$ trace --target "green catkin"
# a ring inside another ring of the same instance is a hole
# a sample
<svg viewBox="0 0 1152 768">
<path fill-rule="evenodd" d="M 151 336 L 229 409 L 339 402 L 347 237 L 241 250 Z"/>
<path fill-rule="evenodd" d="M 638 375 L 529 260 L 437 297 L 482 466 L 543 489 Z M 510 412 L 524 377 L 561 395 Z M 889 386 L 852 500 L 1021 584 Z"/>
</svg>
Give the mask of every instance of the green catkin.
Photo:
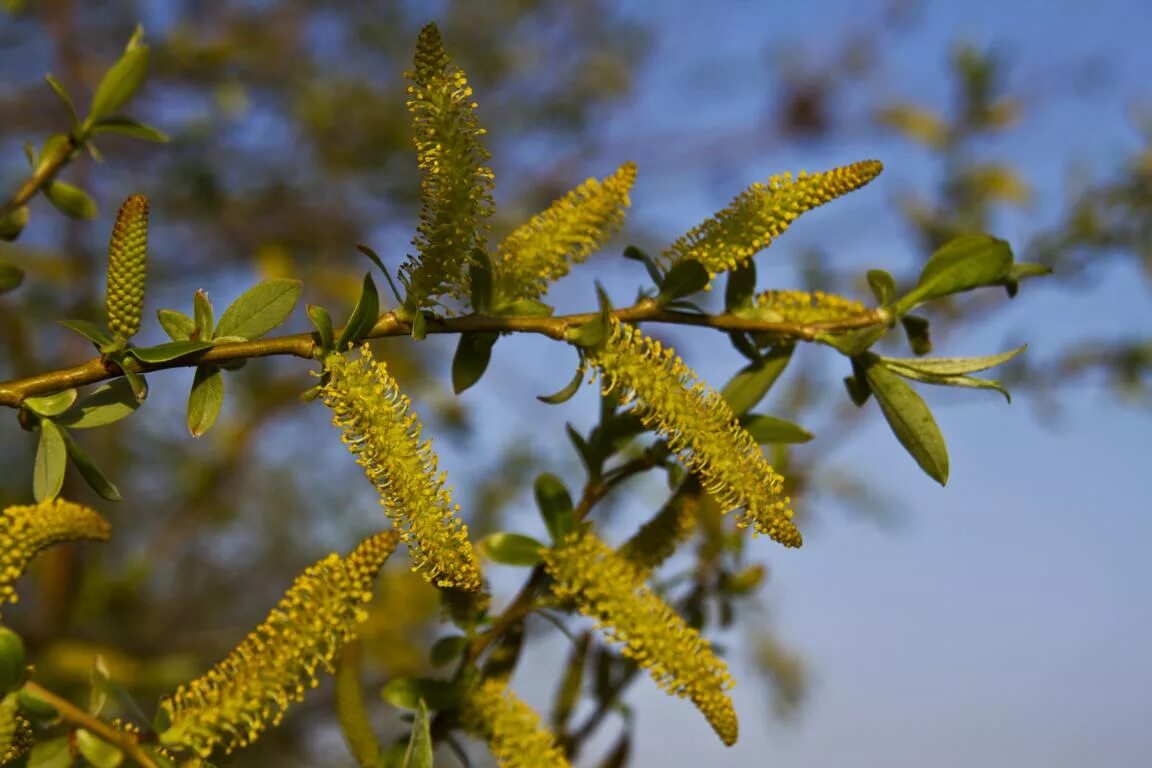
<svg viewBox="0 0 1152 768">
<path fill-rule="evenodd" d="M 769 290 L 756 295 L 754 303 L 760 319 L 801 324 L 835 323 L 858 318 L 870 311 L 860 302 L 840 296 L 819 291 Z"/>
<path fill-rule="evenodd" d="M 541 721 L 537 713 L 515 695 L 502 680 L 493 678 L 484 681 L 469 695 L 464 711 L 464 724 L 468 730 L 484 739 L 497 763 L 504 768 L 568 768 L 569 764 L 553 735 Z"/>
<path fill-rule="evenodd" d="M 788 228 L 792 221 L 804 213 L 863 186 L 880 174 L 883 165 L 878 161 L 866 160 L 824 172 L 809 174 L 802 172 L 793 178 L 790 173 L 772 177 L 767 184 L 755 183 L 735 197 L 728 206 L 679 238 L 661 254 L 660 259 L 667 268 L 686 259 L 697 259 L 712 276 L 744 265 Z"/>
<path fill-rule="evenodd" d="M 670 695 L 689 698 L 703 714 L 726 746 L 734 744 L 738 736 L 738 723 L 733 704 L 727 692 L 734 684 L 726 664 L 715 655 L 708 640 L 692 627 L 645 584 L 645 572 L 615 553 L 607 544 L 588 531 L 578 531 L 571 534 L 559 545 L 544 554 L 546 568 L 555 581 L 552 592 L 561 600 L 573 599 L 581 613 L 595 619 L 609 642 L 620 642 L 622 654 L 647 669 L 656 683 Z"/>
<path fill-rule="evenodd" d="M 126 341 L 138 332 L 142 320 L 146 274 L 147 230 L 149 205 L 146 198 L 140 195 L 133 195 L 124 202 L 119 212 L 109 244 L 106 295 L 106 306 L 109 328 L 115 337 Z"/>
<path fill-rule="evenodd" d="M 22 505 L 7 507 L 0 515 L 0 607 L 9 602 L 14 603 L 18 600 L 15 584 L 30 562 L 40 551 L 56 543 L 85 540 L 106 541 L 111 533 L 109 523 L 94 510 L 86 506 L 56 498 L 34 505 Z"/>
<path fill-rule="evenodd" d="M 619 547 L 618 554 L 630 562 L 642 572 L 648 573 L 658 568 L 678 550 L 696 528 L 696 513 L 699 506 L 701 489 L 695 478 L 689 477 L 656 514 L 642 525 L 632 537 Z"/>
<path fill-rule="evenodd" d="M 333 660 L 345 641 L 352 637 L 356 626 L 368 616 L 363 607 L 372 597 L 372 581 L 399 542 L 399 534 L 389 530 L 366 539 L 346 559 L 332 553 L 299 576 L 276 608 L 230 655 L 203 676 L 181 687 L 161 704 L 171 724 L 160 736 L 163 746 L 189 749 L 205 759 L 217 748 L 228 752 L 251 744 L 266 728 L 278 725 L 291 703 L 302 700 L 306 691 L 318 685 L 317 670 L 333 671 Z"/>
</svg>

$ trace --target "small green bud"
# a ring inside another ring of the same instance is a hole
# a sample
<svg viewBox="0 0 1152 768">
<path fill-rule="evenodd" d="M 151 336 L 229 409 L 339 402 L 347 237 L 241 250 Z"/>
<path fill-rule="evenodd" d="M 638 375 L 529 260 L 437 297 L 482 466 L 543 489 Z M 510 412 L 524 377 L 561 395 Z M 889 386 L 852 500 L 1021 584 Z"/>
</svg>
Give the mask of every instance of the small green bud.
<svg viewBox="0 0 1152 768">
<path fill-rule="evenodd" d="M 6 627 L 0 626 L 0 696 L 20 688 L 25 681 L 27 664 L 24 644 L 20 636 Z"/>
</svg>

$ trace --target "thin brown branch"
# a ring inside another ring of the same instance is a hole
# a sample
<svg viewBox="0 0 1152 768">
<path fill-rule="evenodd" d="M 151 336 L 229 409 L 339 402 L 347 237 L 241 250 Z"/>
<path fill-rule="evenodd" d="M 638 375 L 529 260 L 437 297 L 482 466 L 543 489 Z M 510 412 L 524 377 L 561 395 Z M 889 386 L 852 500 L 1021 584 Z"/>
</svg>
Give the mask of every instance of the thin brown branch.
<svg viewBox="0 0 1152 768">
<path fill-rule="evenodd" d="M 90 714 L 66 699 L 32 681 L 24 684 L 24 691 L 46 702 L 55 708 L 64 721 L 88 731 L 117 748 L 143 768 L 158 768 L 157 762 L 142 749 L 137 736 L 131 733 L 117 729 L 95 716 Z"/>
<path fill-rule="evenodd" d="M 662 309 L 649 298 L 613 313 L 621 321 L 636 323 L 646 322 L 704 327 L 731 332 L 767 333 L 782 338 L 813 341 L 821 334 L 852 331 L 884 324 L 888 319 L 878 310 L 868 310 L 855 317 L 840 322 L 807 324 L 754 320 L 731 314 L 705 315 Z M 292 356 L 311 359 L 316 351 L 316 340 L 313 334 L 295 334 L 273 338 L 222 344 L 207 350 L 162 363 L 148 364 L 132 361 L 126 363 L 136 372 L 141 373 L 213 363 L 217 364 L 271 356 Z M 545 316 L 505 317 L 474 315 L 450 318 L 428 318 L 426 325 L 429 334 L 456 334 L 474 332 L 533 333 L 564 341 L 567 331 L 597 318 L 597 312 L 553 317 Z M 0 405 L 18 408 L 24 398 L 97 383 L 121 376 L 119 368 L 101 358 L 96 358 L 79 365 L 0 383 Z M 403 336 L 411 333 L 411 324 L 392 311 L 381 316 L 369 333 L 368 338 Z"/>
</svg>

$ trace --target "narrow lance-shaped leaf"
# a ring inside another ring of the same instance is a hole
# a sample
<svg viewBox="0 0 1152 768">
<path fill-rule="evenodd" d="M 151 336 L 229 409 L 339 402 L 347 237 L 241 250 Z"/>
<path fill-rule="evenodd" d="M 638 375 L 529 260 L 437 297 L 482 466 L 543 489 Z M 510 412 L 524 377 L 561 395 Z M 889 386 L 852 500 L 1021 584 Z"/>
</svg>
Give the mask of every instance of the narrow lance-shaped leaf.
<svg viewBox="0 0 1152 768">
<path fill-rule="evenodd" d="M 403 768 L 433 768 L 433 743 L 430 731 L 430 721 L 425 703 L 421 699 L 412 724 L 412 730 L 404 760 Z"/>
<path fill-rule="evenodd" d="M 208 365 L 196 366 L 187 406 L 187 425 L 192 437 L 199 438 L 213 426 L 220 412 L 224 398 L 224 385 L 222 372 L 216 366 Z"/>
<path fill-rule="evenodd" d="M 341 352 L 364 339 L 372 328 L 379 316 L 379 299 L 376 287 L 370 273 L 366 273 L 363 280 L 361 294 L 347 322 L 335 344 L 336 351 Z"/>
<path fill-rule="evenodd" d="M 924 471 L 933 479 L 942 485 L 946 484 L 949 472 L 949 462 L 945 441 L 928 407 L 921 397 L 895 373 L 889 369 L 874 356 L 868 354 L 862 363 L 866 380 L 895 436 Z"/>
<path fill-rule="evenodd" d="M 291 315 L 302 289 L 302 282 L 292 279 L 274 279 L 259 283 L 243 293 L 224 312 L 215 328 L 214 339 L 233 336 L 251 340 L 259 338 L 282 324 Z"/>
<path fill-rule="evenodd" d="M 67 452 L 64 439 L 59 428 L 49 419 L 40 419 L 40 437 L 33 467 L 33 496 L 39 502 L 47 501 L 56 497 L 62 488 L 67 461 Z"/>
<path fill-rule="evenodd" d="M 75 440 L 66 430 L 60 429 L 61 435 L 64 439 L 68 455 L 74 465 L 85 481 L 101 498 L 111 501 L 118 501 L 122 498 L 118 489 L 103 473 L 92 458 Z"/>
<path fill-rule="evenodd" d="M 77 219 L 94 219 L 99 212 L 95 201 L 88 193 L 76 186 L 59 180 L 54 180 L 41 188 L 45 196 L 57 210 L 70 218 Z"/>
<path fill-rule="evenodd" d="M 132 98 L 144 80 L 147 70 L 149 50 L 148 46 L 139 44 L 139 35 L 135 35 L 120 58 L 104 75 L 94 95 L 90 112 L 85 125 L 89 126 L 114 114 Z"/>
</svg>

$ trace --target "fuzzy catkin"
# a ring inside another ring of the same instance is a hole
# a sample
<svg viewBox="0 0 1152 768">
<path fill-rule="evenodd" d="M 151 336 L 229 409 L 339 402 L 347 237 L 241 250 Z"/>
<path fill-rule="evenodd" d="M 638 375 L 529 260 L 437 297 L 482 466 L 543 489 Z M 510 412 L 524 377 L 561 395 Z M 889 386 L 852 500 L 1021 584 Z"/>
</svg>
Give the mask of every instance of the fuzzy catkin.
<svg viewBox="0 0 1152 768">
<path fill-rule="evenodd" d="M 146 268 L 148 212 L 149 208 L 147 199 L 139 194 L 130 197 L 123 203 L 116 220 L 109 244 L 106 295 L 106 307 L 109 328 L 116 337 L 126 340 L 135 335 L 140 328 L 143 310 Z"/>
<path fill-rule="evenodd" d="M 493 678 L 484 681 L 470 694 L 464 709 L 464 725 L 486 741 L 493 756 L 502 768 L 569 768 L 569 763 L 556 743 L 554 735 L 546 728 L 535 711 L 515 695 L 502 680 Z"/>
</svg>

